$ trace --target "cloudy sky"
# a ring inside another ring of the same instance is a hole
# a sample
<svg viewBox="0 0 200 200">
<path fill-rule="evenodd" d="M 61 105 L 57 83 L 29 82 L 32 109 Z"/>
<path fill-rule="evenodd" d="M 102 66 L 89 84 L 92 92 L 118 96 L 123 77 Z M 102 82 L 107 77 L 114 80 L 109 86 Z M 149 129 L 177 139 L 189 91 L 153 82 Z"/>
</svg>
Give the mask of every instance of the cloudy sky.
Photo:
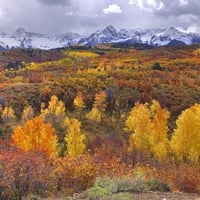
<svg viewBox="0 0 200 200">
<path fill-rule="evenodd" d="M 0 31 L 14 30 L 20 27 L 24 27 L 27 31 L 59 33 L 71 31 L 81 33 L 89 33 L 98 29 L 101 29 L 109 25 L 112 25 L 118 29 L 123 28 L 164 28 L 169 26 L 173 26 L 185 29 L 186 30 L 194 32 L 200 32 L 200 0 L 0 0 Z"/>
</svg>

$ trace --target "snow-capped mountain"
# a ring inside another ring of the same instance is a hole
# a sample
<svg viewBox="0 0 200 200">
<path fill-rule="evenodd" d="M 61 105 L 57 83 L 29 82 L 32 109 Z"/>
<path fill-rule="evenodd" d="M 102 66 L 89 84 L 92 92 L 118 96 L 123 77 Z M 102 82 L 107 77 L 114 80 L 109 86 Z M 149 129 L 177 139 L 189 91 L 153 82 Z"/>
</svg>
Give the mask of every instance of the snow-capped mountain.
<svg viewBox="0 0 200 200">
<path fill-rule="evenodd" d="M 15 32 L 9 33 L 0 33 L 0 46 L 1 46 L 6 49 L 15 47 L 28 48 L 32 48 L 49 49 L 63 47 L 76 44 L 80 39 L 82 36 L 76 33 L 70 33 L 55 35 L 48 34 L 44 34 L 29 32 L 26 31 L 22 28 L 18 28 Z"/>
<path fill-rule="evenodd" d="M 114 43 L 118 42 L 122 40 L 120 33 L 113 27 L 112 26 L 108 26 L 103 30 L 99 30 L 95 32 L 90 35 L 83 38 L 78 42 L 79 44 L 92 45 L 92 46 L 95 45 L 103 43 Z"/>
<path fill-rule="evenodd" d="M 143 44 L 147 44 L 155 46 L 172 45 L 187 45 L 196 43 L 200 43 L 200 34 L 194 33 L 186 33 L 179 30 L 173 27 L 171 27 L 164 29 L 150 29 L 146 30 L 138 29 L 122 29 L 118 31 L 113 26 L 109 26 L 102 30 L 99 30 L 89 35 L 85 36 L 76 33 L 72 33 L 54 34 L 44 34 L 31 32 L 27 32 L 24 28 L 18 28 L 16 31 L 8 33 L 4 32 L 0 32 L 0 50 L 4 49 L 8 49 L 14 47 L 27 48 L 31 48 L 50 49 L 63 47 L 75 45 L 77 44 L 82 45 L 87 45 L 92 46 L 104 43 L 114 43 Z"/>
<path fill-rule="evenodd" d="M 152 37 L 150 41 L 150 44 L 157 45 L 159 46 L 172 44 L 174 42 L 181 42 L 188 45 L 192 43 L 191 39 L 193 39 L 186 33 L 184 33 L 180 31 L 173 27 L 169 27 L 161 31 Z"/>
<path fill-rule="evenodd" d="M 188 45 L 196 43 L 200 43 L 200 34 L 192 33 L 188 33 L 182 32 L 177 29 L 173 27 L 171 27 L 164 29 L 149 29 L 145 30 L 139 29 L 129 29 L 131 30 L 122 29 L 118 31 L 113 27 L 109 26 L 104 29 L 105 30 L 97 31 L 86 37 L 82 38 L 79 42 L 79 44 L 89 45 L 93 46 L 102 43 L 119 43 L 139 44 L 139 43 L 143 44 L 147 44 L 155 46 L 172 45 Z"/>
</svg>

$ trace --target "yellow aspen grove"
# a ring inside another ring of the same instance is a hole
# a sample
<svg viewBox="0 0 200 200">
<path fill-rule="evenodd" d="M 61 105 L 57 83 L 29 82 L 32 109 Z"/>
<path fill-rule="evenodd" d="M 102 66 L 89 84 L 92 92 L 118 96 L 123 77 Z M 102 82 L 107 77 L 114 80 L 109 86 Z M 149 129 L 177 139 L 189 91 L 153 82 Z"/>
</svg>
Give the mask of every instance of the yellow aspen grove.
<svg viewBox="0 0 200 200">
<path fill-rule="evenodd" d="M 159 160 L 163 160 L 166 158 L 168 150 L 169 144 L 168 137 L 167 139 L 168 128 L 167 124 L 169 116 L 169 112 L 161 107 L 158 101 L 153 100 L 151 107 L 147 104 L 139 104 L 137 103 L 133 109 L 131 111 L 126 121 L 126 126 L 125 130 L 130 132 L 132 133 L 129 139 L 129 146 L 130 144 L 129 150 L 131 151 L 135 149 L 141 151 L 147 155 L 151 153 Z"/>
<path fill-rule="evenodd" d="M 34 112 L 32 106 L 27 106 L 25 107 L 24 107 L 22 115 L 22 122 L 25 122 L 33 118 L 34 114 Z"/>
<path fill-rule="evenodd" d="M 93 121 L 100 122 L 101 120 L 101 112 L 97 109 L 99 108 L 94 108 L 96 107 L 92 108 L 92 110 L 90 112 L 86 114 L 86 118 Z"/>
<path fill-rule="evenodd" d="M 170 112 L 162 108 L 161 107 L 158 101 L 153 100 L 152 104 L 150 108 L 151 113 L 152 117 L 152 128 L 149 140 L 150 142 L 151 147 L 151 151 L 154 153 L 155 157 L 161 160 L 165 159 L 167 155 L 167 153 L 169 149 L 168 130 L 168 120 L 170 116 Z"/>
<path fill-rule="evenodd" d="M 49 102 L 48 108 L 46 108 L 46 109 L 42 107 L 41 109 L 41 113 L 45 118 L 45 115 L 48 115 L 53 113 L 54 114 L 57 116 L 59 116 L 61 114 L 65 113 L 65 106 L 63 102 L 61 101 L 59 101 L 58 96 L 57 98 L 54 94 L 51 98 L 51 100 Z"/>
<path fill-rule="evenodd" d="M 55 132 L 50 123 L 44 123 L 41 117 L 36 117 L 32 119 L 27 121 L 23 127 L 21 126 L 16 127 L 12 135 L 12 139 L 14 144 L 15 145 L 22 150 L 26 151 L 41 152 L 42 152 L 50 156 L 54 156 L 57 155 L 57 137 L 55 134 Z"/>
<path fill-rule="evenodd" d="M 131 110 L 130 114 L 125 122 L 126 126 L 125 130 L 129 131 L 132 133 L 129 139 L 129 146 L 130 144 L 129 150 L 131 151 L 135 149 L 142 151 L 145 153 L 149 152 L 150 148 L 149 137 L 151 129 L 150 113 L 148 108 L 147 104 L 136 104 L 134 108 Z"/>
<path fill-rule="evenodd" d="M 80 93 L 79 92 L 75 98 L 74 97 L 74 102 L 73 102 L 75 107 L 79 109 L 81 109 L 85 108 L 85 106 L 84 102 L 82 98 L 82 94 Z"/>
<path fill-rule="evenodd" d="M 196 162 L 200 160 L 200 104 L 195 104 L 195 105 L 187 109 L 181 113 L 176 122 L 177 127 L 174 131 L 170 144 L 172 149 L 174 153 L 180 161 L 186 161 L 190 160 L 192 161 L 196 161 Z"/>
<path fill-rule="evenodd" d="M 2 116 L 1 117 L 3 122 L 6 123 L 11 123 L 15 121 L 15 116 L 13 108 L 9 106 L 10 107 L 5 107 L 2 113 Z"/>
<path fill-rule="evenodd" d="M 80 129 L 81 123 L 76 119 L 71 119 L 70 121 L 70 125 L 68 127 L 67 133 L 65 139 L 65 140 L 67 144 L 67 148 L 68 154 L 72 156 L 76 156 L 80 155 L 84 152 L 85 148 L 84 139 L 85 139 L 85 135 L 81 133 Z"/>
<path fill-rule="evenodd" d="M 199 57 L 200 55 L 200 48 L 197 48 L 197 49 L 193 51 L 193 55 L 197 57 Z"/>
<path fill-rule="evenodd" d="M 59 137 L 59 140 L 63 140 L 65 135 L 68 124 L 69 119 L 68 118 L 66 115 L 64 102 L 59 100 L 54 94 L 51 98 L 51 99 L 47 108 L 46 109 L 43 103 L 41 106 L 41 115 L 44 121 L 47 122 L 51 123 L 56 132 Z"/>
</svg>

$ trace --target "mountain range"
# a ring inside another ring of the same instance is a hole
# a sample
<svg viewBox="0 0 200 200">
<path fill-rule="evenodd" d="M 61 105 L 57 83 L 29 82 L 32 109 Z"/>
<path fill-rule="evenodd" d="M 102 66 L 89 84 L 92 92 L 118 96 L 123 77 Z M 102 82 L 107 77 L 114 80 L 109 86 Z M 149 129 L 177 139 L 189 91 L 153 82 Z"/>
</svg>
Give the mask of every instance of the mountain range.
<svg viewBox="0 0 200 200">
<path fill-rule="evenodd" d="M 196 33 L 187 33 L 179 30 L 174 27 L 170 27 L 163 29 L 149 29 L 145 30 L 139 29 L 126 29 L 116 30 L 113 26 L 109 26 L 102 30 L 99 30 L 89 35 L 82 35 L 75 33 L 70 32 L 62 34 L 44 34 L 40 33 L 28 32 L 23 28 L 19 28 L 13 32 L 0 32 L 0 50 L 20 47 L 21 48 L 28 48 L 51 49 L 58 48 L 76 45 L 85 45 L 92 46 L 100 44 L 109 43 L 116 43 L 139 44 L 146 44 L 154 46 L 173 45 L 188 45 L 193 44 L 200 43 L 200 34 Z"/>
</svg>

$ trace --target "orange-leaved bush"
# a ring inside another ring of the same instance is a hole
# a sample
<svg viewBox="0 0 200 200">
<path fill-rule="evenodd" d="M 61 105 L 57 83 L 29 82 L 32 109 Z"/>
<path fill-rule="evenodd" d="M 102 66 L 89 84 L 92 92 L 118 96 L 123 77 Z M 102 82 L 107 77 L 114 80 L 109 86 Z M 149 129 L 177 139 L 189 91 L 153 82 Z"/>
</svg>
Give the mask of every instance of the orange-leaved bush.
<svg viewBox="0 0 200 200">
<path fill-rule="evenodd" d="M 23 127 L 21 126 L 16 127 L 12 135 L 12 139 L 14 144 L 15 145 L 22 150 L 27 151 L 38 152 L 36 151 L 42 152 L 46 154 L 51 156 L 55 156 L 57 153 L 56 154 L 57 142 L 57 137 L 55 134 L 55 132 L 50 123 L 44 123 L 41 117 L 36 117 L 30 120 L 29 120 L 25 123 Z"/>
</svg>

